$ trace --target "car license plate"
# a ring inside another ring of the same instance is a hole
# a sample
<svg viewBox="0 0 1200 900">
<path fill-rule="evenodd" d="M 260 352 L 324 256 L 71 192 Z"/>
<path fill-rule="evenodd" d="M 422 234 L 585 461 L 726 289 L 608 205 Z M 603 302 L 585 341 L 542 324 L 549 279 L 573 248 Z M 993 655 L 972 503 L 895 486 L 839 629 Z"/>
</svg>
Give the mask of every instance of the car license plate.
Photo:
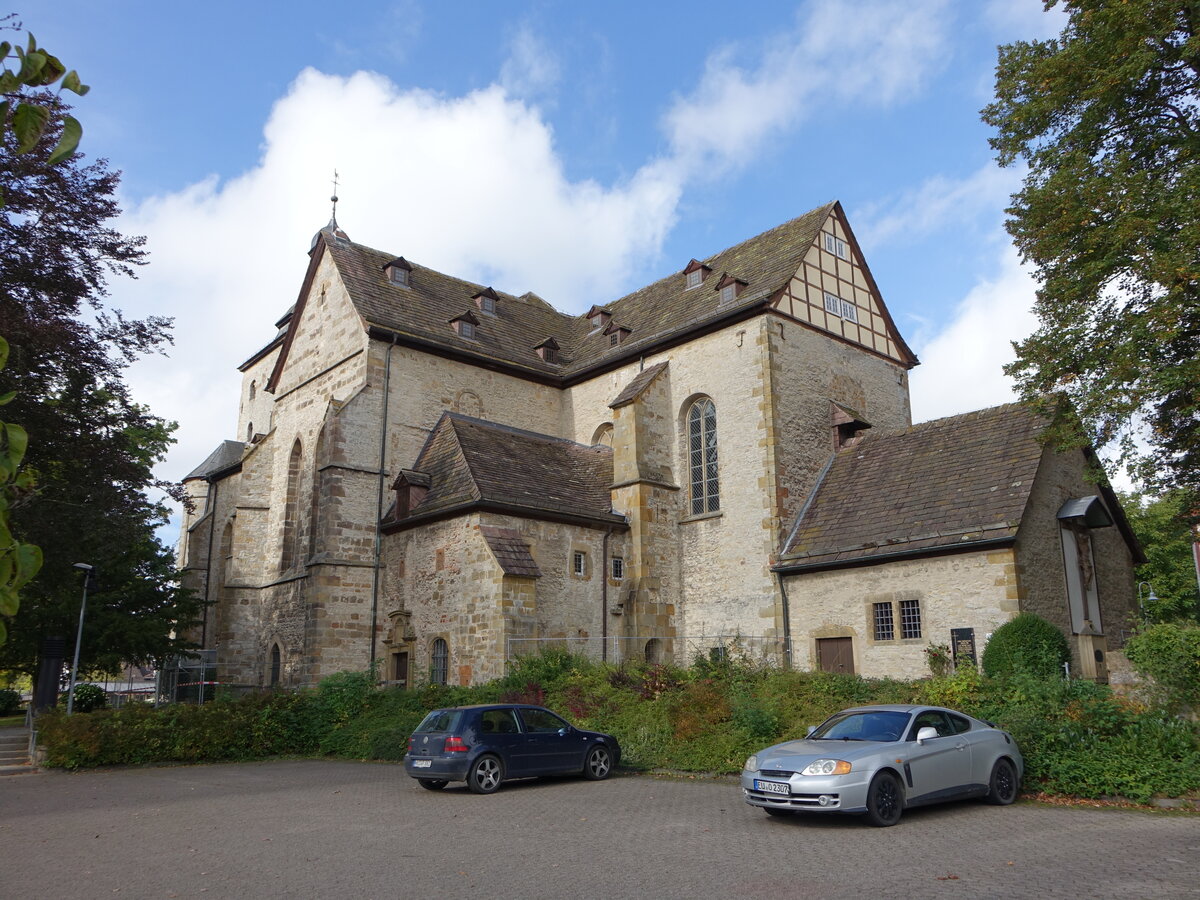
<svg viewBox="0 0 1200 900">
<path fill-rule="evenodd" d="M 790 787 L 788 784 L 768 781 L 755 780 L 755 789 L 762 792 L 767 793 L 785 795 L 790 795 Z"/>
<path fill-rule="evenodd" d="M 412 764 L 414 768 L 426 768 L 431 766 L 431 760 L 426 759 L 424 760 L 414 760 Z"/>
</svg>

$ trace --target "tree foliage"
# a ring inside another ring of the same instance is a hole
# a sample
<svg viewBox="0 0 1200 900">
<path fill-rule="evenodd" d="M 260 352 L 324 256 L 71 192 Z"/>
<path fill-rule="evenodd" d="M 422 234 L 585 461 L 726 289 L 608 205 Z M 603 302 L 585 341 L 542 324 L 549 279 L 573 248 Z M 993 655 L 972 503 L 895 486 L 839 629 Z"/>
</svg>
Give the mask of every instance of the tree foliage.
<svg viewBox="0 0 1200 900">
<path fill-rule="evenodd" d="M 59 60 L 38 45 L 31 33 L 25 48 L 0 40 L 0 138 L 5 139 L 5 153 L 20 155 L 29 153 L 37 147 L 52 124 L 57 126 L 58 140 L 46 157 L 46 165 L 55 165 L 70 157 L 79 142 L 83 129 L 73 117 L 63 114 L 56 119 L 43 94 L 29 95 L 27 89 L 46 88 L 55 84 L 82 96 L 89 90 L 74 70 L 68 72 Z M 19 607 L 19 591 L 42 567 L 42 552 L 37 545 L 17 541 L 9 528 L 9 508 L 33 488 L 32 476 L 22 465 L 28 443 L 28 432 L 20 424 L 0 422 L 0 647 L 6 642 L 7 632 L 4 617 L 15 615 Z M 0 336 L 0 371 L 6 366 L 10 349 L 7 341 Z M 0 18 L 0 27 L 17 28 L 12 23 L 14 14 Z M 0 406 L 9 404 L 15 395 L 11 391 L 0 397 Z"/>
<path fill-rule="evenodd" d="M 1016 346 L 1017 358 L 1007 369 L 1028 399 L 1036 399 L 1053 418 L 1052 436 L 1060 446 L 1110 446 L 1143 479 L 1159 488 L 1179 487 L 1200 499 L 1200 56 L 1200 2 L 1188 0 L 1062 0 L 1069 22 L 1057 39 L 1013 43 L 999 48 L 995 102 L 984 109 L 983 120 L 997 129 L 991 143 L 1002 166 L 1024 161 L 1030 169 L 1009 213 L 1008 228 L 1025 260 L 1032 263 L 1041 283 L 1035 307 L 1040 327 Z M 1149 441 L 1150 453 L 1138 448 L 1139 435 Z"/>
<path fill-rule="evenodd" d="M 12 345 L 4 381 L 12 390 L 7 413 L 32 433 L 18 474 L 27 487 L 14 506 L 11 527 L 18 541 L 43 548 L 44 564 L 37 580 L 23 587 L 20 609 L 5 608 L 14 626 L 0 653 L 0 668 L 34 675 L 42 637 L 74 635 L 83 585 L 73 563 L 93 564 L 99 576 L 88 600 L 80 663 L 81 670 L 111 670 L 123 662 L 140 663 L 193 646 L 176 636 L 196 620 L 201 602 L 179 588 L 172 556 L 158 541 L 154 530 L 167 520 L 167 508 L 146 492 L 177 494 L 177 488 L 157 481 L 152 470 L 171 444 L 173 427 L 134 402 L 122 377 L 130 361 L 170 344 L 169 318 L 130 319 L 105 304 L 109 276 L 131 277 L 144 260 L 143 237 L 125 237 L 110 224 L 121 213 L 114 196 L 119 179 L 103 159 L 87 164 L 79 154 L 58 155 L 73 128 L 68 108 L 54 92 L 25 89 L 12 107 L 30 106 L 48 111 L 34 146 L 15 128 L 0 132 L 0 331 Z"/>
<path fill-rule="evenodd" d="M 1145 603 L 1143 613 L 1149 621 L 1157 622 L 1180 618 L 1193 618 L 1200 614 L 1200 597 L 1192 547 L 1191 510 L 1182 491 L 1173 491 L 1158 497 L 1144 497 L 1140 495 L 1121 495 L 1121 501 L 1131 526 L 1146 555 L 1147 562 L 1136 570 L 1136 580 L 1149 584 L 1157 598 L 1157 603 Z"/>
</svg>

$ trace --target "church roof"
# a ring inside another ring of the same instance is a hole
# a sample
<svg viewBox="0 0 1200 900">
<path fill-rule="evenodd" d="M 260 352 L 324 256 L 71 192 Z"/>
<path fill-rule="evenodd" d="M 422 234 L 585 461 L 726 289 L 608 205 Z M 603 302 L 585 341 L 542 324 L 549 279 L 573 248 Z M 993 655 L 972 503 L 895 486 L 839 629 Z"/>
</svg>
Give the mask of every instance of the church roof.
<svg viewBox="0 0 1200 900">
<path fill-rule="evenodd" d="M 612 448 L 604 446 L 586 446 L 574 442 L 448 412 L 441 416 L 412 468 L 430 476 L 430 489 L 404 520 L 388 522 L 388 531 L 477 509 L 485 509 L 536 518 L 563 519 L 624 527 L 625 517 L 612 511 L 610 489 L 613 478 Z"/>
<path fill-rule="evenodd" d="M 478 324 L 470 335 L 458 334 L 447 322 L 470 307 L 486 287 L 413 263 L 407 285 L 392 283 L 384 269 L 396 256 L 318 232 L 319 243 L 335 262 L 353 303 L 368 327 L 423 347 L 459 353 L 556 382 L 642 354 L 698 330 L 761 311 L 789 284 L 828 217 L 840 207 L 830 203 L 700 261 L 713 274 L 699 285 L 688 289 L 685 275 L 680 270 L 602 307 L 612 317 L 605 327 L 594 327 L 586 315 L 572 316 L 560 312 L 532 292 L 516 296 L 495 290 L 495 310 L 477 315 Z M 723 303 L 716 287 L 727 276 L 745 285 L 735 298 Z M 550 360 L 542 359 L 536 348 L 551 336 L 561 350 Z"/>
<path fill-rule="evenodd" d="M 897 432 L 867 433 L 860 442 L 837 453 L 819 482 L 788 541 L 777 568 L 788 571 L 854 563 L 889 556 L 963 548 L 1014 540 L 1025 511 L 1044 450 L 1037 437 L 1045 424 L 1026 404 L 1010 404 L 916 425 Z"/>
<path fill-rule="evenodd" d="M 240 467 L 246 444 L 233 440 L 225 440 L 198 466 L 183 478 L 184 482 L 197 479 L 214 480 Z"/>
</svg>

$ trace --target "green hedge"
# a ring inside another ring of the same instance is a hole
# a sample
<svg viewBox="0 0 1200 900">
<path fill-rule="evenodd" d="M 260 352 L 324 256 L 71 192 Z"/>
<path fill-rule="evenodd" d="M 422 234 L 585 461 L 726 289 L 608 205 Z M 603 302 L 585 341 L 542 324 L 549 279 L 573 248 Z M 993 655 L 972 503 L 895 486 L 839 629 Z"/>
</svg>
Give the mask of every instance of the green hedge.
<svg viewBox="0 0 1200 900">
<path fill-rule="evenodd" d="M 545 703 L 582 727 L 613 733 L 620 741 L 626 767 L 706 773 L 737 773 L 747 755 L 780 740 L 803 737 L 808 727 L 846 706 L 870 703 L 926 703 L 948 706 L 1003 725 L 1014 734 L 1027 762 L 1026 790 L 1084 797 L 1120 796 L 1143 802 L 1155 796 L 1180 796 L 1200 793 L 1200 726 L 1155 708 L 1140 707 L 1115 697 L 1105 685 L 1018 674 L 995 680 L 967 667 L 947 677 L 906 682 L 705 662 L 685 668 L 664 665 L 613 667 L 554 652 L 518 661 L 502 679 L 474 688 L 431 686 L 408 691 L 374 689 L 368 673 L 343 673 L 325 680 L 314 691 L 265 693 L 198 706 L 178 705 L 156 710 L 143 705 L 65 717 L 59 711 L 40 718 L 40 737 L 50 765 L 74 768 L 106 765 L 258 759 L 286 755 L 393 760 L 403 757 L 408 735 L 429 708 L 501 700 Z"/>
</svg>

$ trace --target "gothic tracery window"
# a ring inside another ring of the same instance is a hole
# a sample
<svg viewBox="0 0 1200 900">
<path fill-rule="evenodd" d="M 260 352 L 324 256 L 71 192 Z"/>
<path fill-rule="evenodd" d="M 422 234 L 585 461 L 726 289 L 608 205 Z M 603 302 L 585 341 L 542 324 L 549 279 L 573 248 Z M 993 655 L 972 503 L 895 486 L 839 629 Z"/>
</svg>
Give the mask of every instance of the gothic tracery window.
<svg viewBox="0 0 1200 900">
<path fill-rule="evenodd" d="M 688 438 L 688 453 L 690 484 L 690 514 L 695 515 L 718 511 L 720 507 L 718 471 L 717 430 L 715 407 L 711 399 L 701 398 L 690 406 L 687 418 Z"/>
</svg>

